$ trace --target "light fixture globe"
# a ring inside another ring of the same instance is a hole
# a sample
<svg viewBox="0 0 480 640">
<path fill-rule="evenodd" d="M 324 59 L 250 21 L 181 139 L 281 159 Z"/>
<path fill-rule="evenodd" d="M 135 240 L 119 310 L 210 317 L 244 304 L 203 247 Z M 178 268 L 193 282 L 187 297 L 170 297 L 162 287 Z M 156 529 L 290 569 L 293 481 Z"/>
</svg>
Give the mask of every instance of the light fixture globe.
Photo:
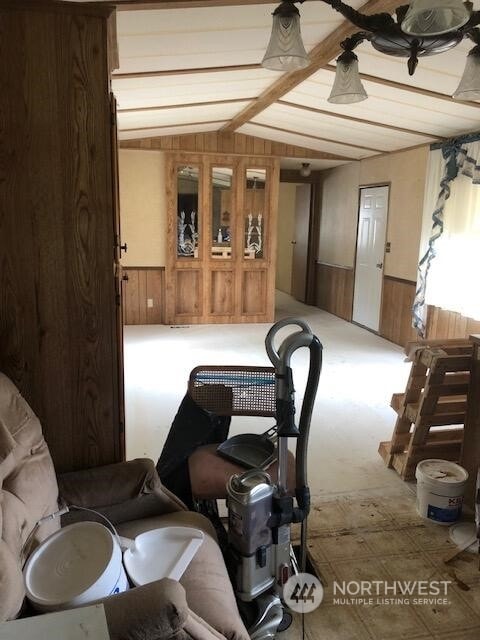
<svg viewBox="0 0 480 640">
<path fill-rule="evenodd" d="M 272 70 L 283 71 L 292 71 L 306 67 L 309 63 L 309 59 L 303 44 L 300 27 L 300 14 L 294 3 L 289 0 L 283 0 L 281 4 L 276 8 L 273 14 L 273 22 L 270 40 L 262 62 L 262 67 Z"/>
<path fill-rule="evenodd" d="M 309 177 L 311 174 L 311 168 L 310 163 L 306 162 L 302 162 L 302 166 L 299 170 L 299 172 L 302 177 Z"/>
<path fill-rule="evenodd" d="M 459 100 L 480 100 L 480 46 L 476 46 L 468 54 L 464 72 L 457 88 L 452 97 Z"/>
<path fill-rule="evenodd" d="M 410 35 L 423 36 L 429 36 L 438 35 L 457 30 L 467 23 L 470 17 L 470 12 L 461 0 L 412 0 L 406 15 L 401 24 L 402 31 Z"/>
<path fill-rule="evenodd" d="M 358 67 L 358 57 L 351 51 L 344 51 L 337 60 L 335 79 L 330 95 L 328 98 L 328 102 L 336 104 L 353 104 L 364 100 L 368 97 L 360 78 Z"/>
</svg>

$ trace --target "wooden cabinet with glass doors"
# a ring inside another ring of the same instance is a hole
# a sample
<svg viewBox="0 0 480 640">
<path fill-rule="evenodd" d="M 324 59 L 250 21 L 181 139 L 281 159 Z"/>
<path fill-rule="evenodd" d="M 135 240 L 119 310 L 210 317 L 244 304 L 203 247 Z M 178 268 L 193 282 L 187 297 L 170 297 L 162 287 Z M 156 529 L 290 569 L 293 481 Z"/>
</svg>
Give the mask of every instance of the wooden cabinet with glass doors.
<svg viewBox="0 0 480 640">
<path fill-rule="evenodd" d="M 278 159 L 217 155 L 176 154 L 167 154 L 167 204 L 168 208 L 166 286 L 166 321 L 170 324 L 272 322 L 274 315 L 275 262 L 279 172 Z"/>
</svg>

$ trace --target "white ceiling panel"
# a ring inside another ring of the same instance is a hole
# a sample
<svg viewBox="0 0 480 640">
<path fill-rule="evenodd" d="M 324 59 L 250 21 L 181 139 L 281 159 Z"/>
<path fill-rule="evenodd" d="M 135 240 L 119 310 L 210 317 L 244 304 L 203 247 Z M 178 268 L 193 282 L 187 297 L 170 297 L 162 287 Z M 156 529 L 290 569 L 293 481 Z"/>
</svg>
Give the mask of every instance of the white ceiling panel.
<svg viewBox="0 0 480 640">
<path fill-rule="evenodd" d="M 118 117 L 119 129 L 128 129 L 178 125 L 192 123 L 197 123 L 229 120 L 244 108 L 249 102 L 237 102 L 235 103 L 207 106 L 194 106 L 182 108 L 170 108 L 155 110 L 124 112 L 119 112 Z"/>
<path fill-rule="evenodd" d="M 354 160 L 375 155 L 375 153 L 365 149 L 351 148 L 350 146 L 332 142 L 321 141 L 298 134 L 292 134 L 281 131 L 273 130 L 251 122 L 240 127 L 238 132 L 271 140 L 284 143 L 290 145 L 295 145 L 305 147 L 314 150 L 338 155 L 350 160 Z"/>
<path fill-rule="evenodd" d="M 305 134 L 310 134 L 335 140 L 347 145 L 350 143 L 379 151 L 389 151 L 406 147 L 432 142 L 431 138 L 389 130 L 376 125 L 362 123 L 336 118 L 334 114 L 326 115 L 278 104 L 274 104 L 266 109 L 252 120 L 254 122 L 268 125 L 274 122 L 277 127 Z"/>
<path fill-rule="evenodd" d="M 206 67 L 256 63 L 261 61 L 270 37 L 271 25 L 271 13 L 278 4 L 256 5 L 166 10 L 122 11 L 117 13 L 117 24 L 119 39 L 120 69 L 122 73 L 144 71 Z M 308 2 L 301 6 L 302 22 L 302 33 L 307 52 L 343 21 L 342 16 L 325 5 L 317 2 Z M 362 0 L 355 0 L 352 4 L 357 7 L 362 5 Z"/>
<path fill-rule="evenodd" d="M 246 98 L 253 98 L 259 95 L 281 74 L 262 69 L 252 69 L 224 72 L 170 75 L 167 76 L 113 79 L 113 90 L 116 95 L 120 109 L 190 103 L 219 100 Z"/>
<path fill-rule="evenodd" d="M 219 130 L 226 122 L 217 122 L 219 123 L 191 125 L 188 125 L 188 128 L 184 126 L 144 129 L 125 131 L 119 131 L 119 139 L 122 140 L 153 137 L 164 136 L 189 134 L 204 133 Z"/>
<path fill-rule="evenodd" d="M 369 97 L 360 103 L 345 105 L 332 104 L 327 101 L 334 79 L 334 71 L 321 70 L 284 96 L 282 100 L 328 111 L 410 129 L 443 137 L 448 137 L 467 130 L 478 128 L 480 124 L 480 108 L 430 97 L 368 81 L 362 81 Z"/>
</svg>

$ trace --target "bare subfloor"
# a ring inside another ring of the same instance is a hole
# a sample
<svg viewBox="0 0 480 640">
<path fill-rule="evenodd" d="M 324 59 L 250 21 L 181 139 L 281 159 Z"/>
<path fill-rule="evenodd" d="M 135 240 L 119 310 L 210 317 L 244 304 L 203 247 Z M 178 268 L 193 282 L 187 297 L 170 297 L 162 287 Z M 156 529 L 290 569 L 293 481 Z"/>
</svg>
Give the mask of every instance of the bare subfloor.
<svg viewBox="0 0 480 640">
<path fill-rule="evenodd" d="M 446 565 L 443 560 L 453 549 L 447 529 L 425 522 L 415 512 L 415 487 L 406 485 L 393 471 L 386 469 L 377 452 L 379 442 L 390 438 L 395 416 L 389 404 L 392 393 L 401 392 L 407 379 L 409 367 L 400 348 L 360 328 L 313 307 L 301 304 L 280 293 L 277 299 L 277 317 L 298 316 L 307 320 L 324 346 L 324 364 L 312 423 L 309 452 L 309 478 L 313 499 L 313 507 L 309 525 L 309 551 L 325 586 L 324 600 L 316 611 L 306 615 L 304 621 L 305 636 L 311 640 L 373 640 L 420 639 L 478 640 L 480 636 L 480 574 L 478 557 L 464 553 Z M 146 326 L 125 328 L 125 368 L 128 458 L 147 456 L 157 460 L 175 413 L 185 392 L 190 369 L 201 364 L 237 364 L 270 365 L 263 343 L 270 324 L 249 325 L 193 325 L 188 327 Z M 231 433 L 266 431 L 273 423 L 266 418 L 233 418 Z M 296 352 L 292 364 L 300 404 L 308 369 L 308 354 Z M 432 590 L 430 581 L 447 581 L 446 595 L 422 595 L 418 590 Z M 281 636 L 285 640 L 296 640 L 302 637 L 301 619 L 297 617 L 292 627 Z M 402 596 L 394 582 L 409 583 L 415 592 L 409 596 Z M 339 588 L 350 582 L 350 595 L 343 596 Z M 355 596 L 356 584 L 363 581 L 363 592 Z M 382 594 L 376 597 L 377 582 Z"/>
</svg>

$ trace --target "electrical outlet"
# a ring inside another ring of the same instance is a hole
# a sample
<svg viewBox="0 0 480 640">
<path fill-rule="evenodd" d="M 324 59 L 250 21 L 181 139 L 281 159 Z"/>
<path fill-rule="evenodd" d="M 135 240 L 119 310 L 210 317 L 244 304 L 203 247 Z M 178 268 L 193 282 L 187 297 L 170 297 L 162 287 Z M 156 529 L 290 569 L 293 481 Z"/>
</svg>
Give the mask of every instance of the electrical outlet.
<svg viewBox="0 0 480 640">
<path fill-rule="evenodd" d="M 149 298 L 148 300 L 147 298 L 147 307 L 149 308 L 153 308 L 154 306 L 153 299 Z"/>
</svg>

